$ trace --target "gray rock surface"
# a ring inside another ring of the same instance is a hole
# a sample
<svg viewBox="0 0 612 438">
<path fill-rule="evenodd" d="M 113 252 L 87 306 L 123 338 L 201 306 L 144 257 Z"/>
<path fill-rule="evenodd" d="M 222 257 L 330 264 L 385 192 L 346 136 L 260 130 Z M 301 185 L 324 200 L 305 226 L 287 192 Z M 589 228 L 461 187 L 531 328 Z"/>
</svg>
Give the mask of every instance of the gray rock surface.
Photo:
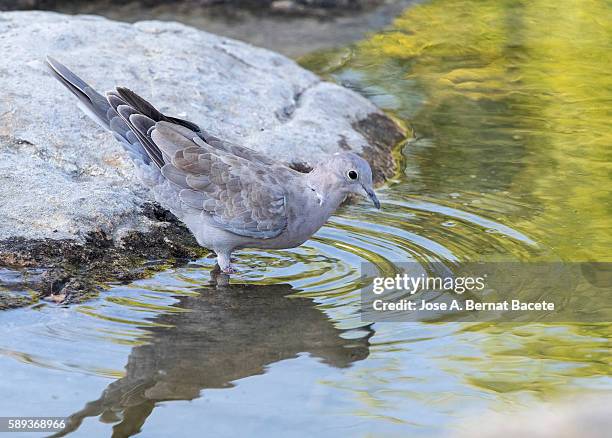
<svg viewBox="0 0 612 438">
<path fill-rule="evenodd" d="M 0 12 L 0 127 L 0 241 L 20 237 L 28 239 L 65 239 L 83 242 L 94 232 L 117 238 L 132 230 L 146 231 L 157 225 L 150 215 L 142 214 L 142 207 L 151 200 L 150 195 L 136 179 L 130 163 L 118 143 L 77 109 L 75 99 L 47 73 L 42 61 L 47 54 L 55 56 L 101 92 L 120 85 L 129 87 L 169 114 L 189 119 L 220 136 L 246 145 L 298 166 L 307 167 L 325 154 L 350 149 L 369 157 L 384 156 L 379 162 L 388 166 L 389 149 L 400 137 L 399 130 L 368 101 L 354 92 L 326 82 L 281 55 L 175 23 L 159 22 L 120 23 L 93 16 L 68 16 L 46 12 Z M 378 180 L 388 170 L 378 168 Z"/>
</svg>

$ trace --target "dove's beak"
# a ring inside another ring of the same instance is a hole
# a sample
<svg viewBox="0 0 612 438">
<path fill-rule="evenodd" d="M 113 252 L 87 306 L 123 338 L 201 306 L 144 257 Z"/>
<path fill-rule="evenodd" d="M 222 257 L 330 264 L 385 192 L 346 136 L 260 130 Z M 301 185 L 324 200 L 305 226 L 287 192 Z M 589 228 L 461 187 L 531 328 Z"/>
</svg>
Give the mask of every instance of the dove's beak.
<svg viewBox="0 0 612 438">
<path fill-rule="evenodd" d="M 376 208 L 380 210 L 380 203 L 373 189 L 368 187 L 362 186 L 364 190 L 367 195 L 371 200 Z"/>
</svg>

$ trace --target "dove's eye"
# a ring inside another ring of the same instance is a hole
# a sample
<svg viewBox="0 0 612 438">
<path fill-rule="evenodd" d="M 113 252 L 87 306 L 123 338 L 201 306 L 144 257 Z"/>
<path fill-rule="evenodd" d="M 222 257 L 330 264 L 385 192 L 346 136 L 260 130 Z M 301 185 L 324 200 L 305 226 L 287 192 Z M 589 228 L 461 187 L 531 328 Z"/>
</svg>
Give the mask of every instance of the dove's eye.
<svg viewBox="0 0 612 438">
<path fill-rule="evenodd" d="M 356 180 L 358 177 L 358 175 L 356 171 L 352 170 L 350 170 L 347 175 L 348 175 L 349 179 L 354 180 Z"/>
</svg>

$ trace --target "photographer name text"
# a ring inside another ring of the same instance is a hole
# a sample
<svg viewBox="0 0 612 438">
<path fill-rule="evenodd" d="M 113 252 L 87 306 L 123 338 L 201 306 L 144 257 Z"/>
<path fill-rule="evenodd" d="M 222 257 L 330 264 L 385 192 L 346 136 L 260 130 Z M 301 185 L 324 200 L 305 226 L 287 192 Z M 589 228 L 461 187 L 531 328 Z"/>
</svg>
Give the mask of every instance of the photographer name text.
<svg viewBox="0 0 612 438">
<path fill-rule="evenodd" d="M 462 301 L 455 299 L 449 303 L 445 302 L 431 302 L 424 300 L 417 301 L 405 299 L 394 301 L 386 301 L 381 299 L 377 299 L 372 302 L 372 307 L 375 311 L 384 312 L 389 311 L 393 312 L 402 311 L 522 311 L 555 311 L 555 303 L 546 301 L 532 302 L 528 302 L 515 299 L 492 302 L 481 302 L 469 299 Z"/>
</svg>

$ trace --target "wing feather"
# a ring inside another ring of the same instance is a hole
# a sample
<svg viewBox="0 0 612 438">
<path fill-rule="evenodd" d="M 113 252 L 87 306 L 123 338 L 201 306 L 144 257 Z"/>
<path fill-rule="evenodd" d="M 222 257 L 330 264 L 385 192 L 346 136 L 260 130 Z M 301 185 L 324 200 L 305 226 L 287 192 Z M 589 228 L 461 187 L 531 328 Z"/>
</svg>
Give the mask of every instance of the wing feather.
<svg viewBox="0 0 612 438">
<path fill-rule="evenodd" d="M 182 126 L 178 127 L 167 122 L 157 122 L 149 137 L 170 161 L 162 167 L 162 174 L 180 188 L 179 195 L 181 201 L 188 207 L 201 210 L 203 215 L 211 219 L 214 225 L 238 235 L 255 238 L 268 239 L 278 236 L 287 227 L 286 194 L 281 174 L 286 171 L 293 172 L 285 167 L 269 165 L 256 161 L 251 161 L 227 151 L 216 148 L 203 141 L 197 133 Z"/>
</svg>

